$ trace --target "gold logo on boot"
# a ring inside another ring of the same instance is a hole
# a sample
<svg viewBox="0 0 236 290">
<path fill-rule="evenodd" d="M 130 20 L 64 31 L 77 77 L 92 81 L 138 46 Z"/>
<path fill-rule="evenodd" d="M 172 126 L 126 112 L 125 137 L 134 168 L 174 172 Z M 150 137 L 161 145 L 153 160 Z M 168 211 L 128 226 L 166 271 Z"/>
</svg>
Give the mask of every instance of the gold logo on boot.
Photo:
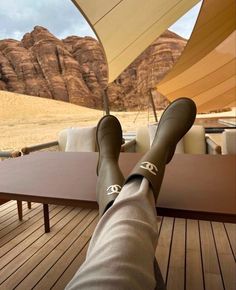
<svg viewBox="0 0 236 290">
<path fill-rule="evenodd" d="M 112 185 L 107 188 L 107 195 L 110 195 L 115 193 L 119 194 L 121 189 L 121 186 L 116 184 Z"/>
<path fill-rule="evenodd" d="M 156 166 L 153 164 L 147 161 L 145 161 L 141 163 L 140 168 L 147 170 L 152 174 L 155 175 L 157 175 L 158 170 Z"/>
</svg>

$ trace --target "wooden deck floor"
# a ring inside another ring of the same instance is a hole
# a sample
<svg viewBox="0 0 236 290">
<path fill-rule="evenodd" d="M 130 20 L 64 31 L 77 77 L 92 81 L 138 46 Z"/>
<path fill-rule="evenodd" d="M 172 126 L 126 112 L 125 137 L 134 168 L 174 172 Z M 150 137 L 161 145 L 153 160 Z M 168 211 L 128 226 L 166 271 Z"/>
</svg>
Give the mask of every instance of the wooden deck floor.
<svg viewBox="0 0 236 290">
<path fill-rule="evenodd" d="M 35 203 L 30 211 L 24 203 L 24 221 L 18 221 L 16 206 L 16 202 L 12 201 L 0 206 L 0 290 L 17 289 L 44 289 L 63 289 L 84 260 L 89 241 L 98 219 L 98 211 L 92 210 L 59 206 L 50 206 L 51 232 L 45 235 L 42 214 L 42 206 Z M 236 283 L 235 279 L 236 235 L 236 225 L 204 221 L 168 218 L 159 218 L 159 239 L 156 254 L 162 274 L 167 284 L 167 290 L 235 290 Z"/>
</svg>

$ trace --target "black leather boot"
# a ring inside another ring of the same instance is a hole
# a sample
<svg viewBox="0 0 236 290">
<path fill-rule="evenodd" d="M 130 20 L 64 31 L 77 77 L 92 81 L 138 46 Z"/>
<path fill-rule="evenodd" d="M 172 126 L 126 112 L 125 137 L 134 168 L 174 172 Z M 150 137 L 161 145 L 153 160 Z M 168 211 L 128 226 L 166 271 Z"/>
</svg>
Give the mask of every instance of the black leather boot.
<svg viewBox="0 0 236 290">
<path fill-rule="evenodd" d="M 170 104 L 163 113 L 158 126 L 154 139 L 152 146 L 150 149 L 142 158 L 137 164 L 127 179 L 126 182 L 135 177 L 136 176 L 142 176 L 148 179 L 152 188 L 154 194 L 155 200 L 157 199 L 163 178 L 164 175 L 165 165 L 170 162 L 174 154 L 176 146 L 182 137 L 186 134 L 193 124 L 196 116 L 196 108 L 195 104 L 191 99 L 185 98 L 180 98 Z"/>
<path fill-rule="evenodd" d="M 102 216 L 107 209 L 111 206 L 118 195 L 124 183 L 124 177 L 119 167 L 118 162 L 122 141 L 122 131 L 121 126 L 117 118 L 111 115 L 105 115 L 99 122 L 97 126 L 96 135 L 97 146 L 99 153 L 99 157 L 97 167 L 97 172 L 98 178 L 96 190 L 97 197 L 97 201 L 99 205 L 99 215 Z"/>
</svg>

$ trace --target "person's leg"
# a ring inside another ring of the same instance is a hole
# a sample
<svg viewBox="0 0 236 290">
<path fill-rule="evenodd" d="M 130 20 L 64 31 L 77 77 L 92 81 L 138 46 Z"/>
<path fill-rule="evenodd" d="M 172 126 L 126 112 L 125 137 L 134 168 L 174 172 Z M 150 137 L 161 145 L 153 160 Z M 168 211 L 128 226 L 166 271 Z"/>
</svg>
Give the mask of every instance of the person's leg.
<svg viewBox="0 0 236 290">
<path fill-rule="evenodd" d="M 67 289 L 115 289 L 119 290 L 132 289 L 154 289 L 156 284 L 154 272 L 154 257 L 157 240 L 157 224 L 154 198 L 147 180 L 139 177 L 126 184 L 122 189 L 111 208 L 107 210 L 100 220 L 93 234 L 89 247 L 85 261 L 73 279 L 67 287 Z"/>
<path fill-rule="evenodd" d="M 157 227 L 155 206 L 153 195 L 150 191 L 148 181 L 139 177 L 129 183 L 123 187 L 118 199 L 117 199 L 119 188 L 123 186 L 124 178 L 118 166 L 118 159 L 121 143 L 121 128 L 117 119 L 112 116 L 106 116 L 99 121 L 96 135 L 99 152 L 99 158 L 97 170 L 98 177 L 97 188 L 97 198 L 100 210 L 98 211 L 102 217 L 97 226 L 91 240 L 87 254 L 86 260 L 73 279 L 67 287 L 67 289 L 140 289 L 141 282 L 145 283 L 144 285 L 154 289 L 156 284 L 156 276 L 161 281 L 158 284 L 162 285 L 160 276 L 155 275 L 155 270 L 153 262 L 157 236 Z M 137 257 L 137 248 L 145 255 Z M 138 206 L 141 200 L 142 207 Z M 131 245 L 132 251 L 130 249 L 127 245 Z M 110 207 L 116 198 L 114 205 Z"/>
<path fill-rule="evenodd" d="M 187 98 L 180 98 L 170 104 L 166 109 L 162 115 L 154 139 L 151 149 L 146 153 L 136 165 L 129 176 L 127 180 L 140 176 L 147 178 L 154 193 L 155 199 L 157 199 L 162 182 L 164 174 L 165 169 L 165 165 L 170 162 L 174 154 L 177 144 L 180 140 L 188 131 L 192 126 L 194 122 L 196 115 L 196 108 L 195 103 L 191 100 Z"/>
<path fill-rule="evenodd" d="M 124 177 L 119 167 L 118 162 L 122 141 L 122 129 L 120 124 L 116 117 L 109 115 L 105 115 L 99 122 L 97 126 L 96 135 L 96 140 L 99 153 L 99 156 L 97 168 L 97 173 L 98 177 L 96 189 L 97 201 L 99 205 L 99 213 L 100 217 L 104 214 L 107 209 L 111 206 L 121 190 L 124 183 Z"/>
<path fill-rule="evenodd" d="M 91 240 L 87 255 L 86 260 L 67 287 L 69 289 L 155 289 L 155 283 L 153 262 L 157 240 L 157 227 L 156 220 L 155 203 L 164 174 L 165 164 L 169 162 L 173 155 L 176 144 L 189 129 L 194 120 L 196 111 L 193 103 L 187 99 L 183 99 L 173 103 L 164 113 L 160 122 L 153 146 L 137 165 L 127 180 L 120 194 L 112 206 L 103 216 L 98 224 Z M 104 164 L 108 163 L 103 158 Z"/>
</svg>

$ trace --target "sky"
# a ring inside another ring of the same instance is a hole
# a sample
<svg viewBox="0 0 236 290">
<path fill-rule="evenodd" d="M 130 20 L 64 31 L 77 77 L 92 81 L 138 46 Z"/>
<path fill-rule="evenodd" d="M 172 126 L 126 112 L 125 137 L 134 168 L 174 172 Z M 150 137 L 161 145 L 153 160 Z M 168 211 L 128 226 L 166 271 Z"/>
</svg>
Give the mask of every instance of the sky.
<svg viewBox="0 0 236 290">
<path fill-rule="evenodd" d="M 24 34 L 32 31 L 34 26 L 39 25 L 46 28 L 58 38 L 62 39 L 72 35 L 83 36 L 95 36 L 92 30 L 73 3 L 69 0 L 0 0 L 0 39 L 12 38 L 14 39 L 21 40 Z M 201 1 L 185 15 L 169 28 L 183 37 L 188 39 L 190 35 L 201 5 Z"/>
</svg>

